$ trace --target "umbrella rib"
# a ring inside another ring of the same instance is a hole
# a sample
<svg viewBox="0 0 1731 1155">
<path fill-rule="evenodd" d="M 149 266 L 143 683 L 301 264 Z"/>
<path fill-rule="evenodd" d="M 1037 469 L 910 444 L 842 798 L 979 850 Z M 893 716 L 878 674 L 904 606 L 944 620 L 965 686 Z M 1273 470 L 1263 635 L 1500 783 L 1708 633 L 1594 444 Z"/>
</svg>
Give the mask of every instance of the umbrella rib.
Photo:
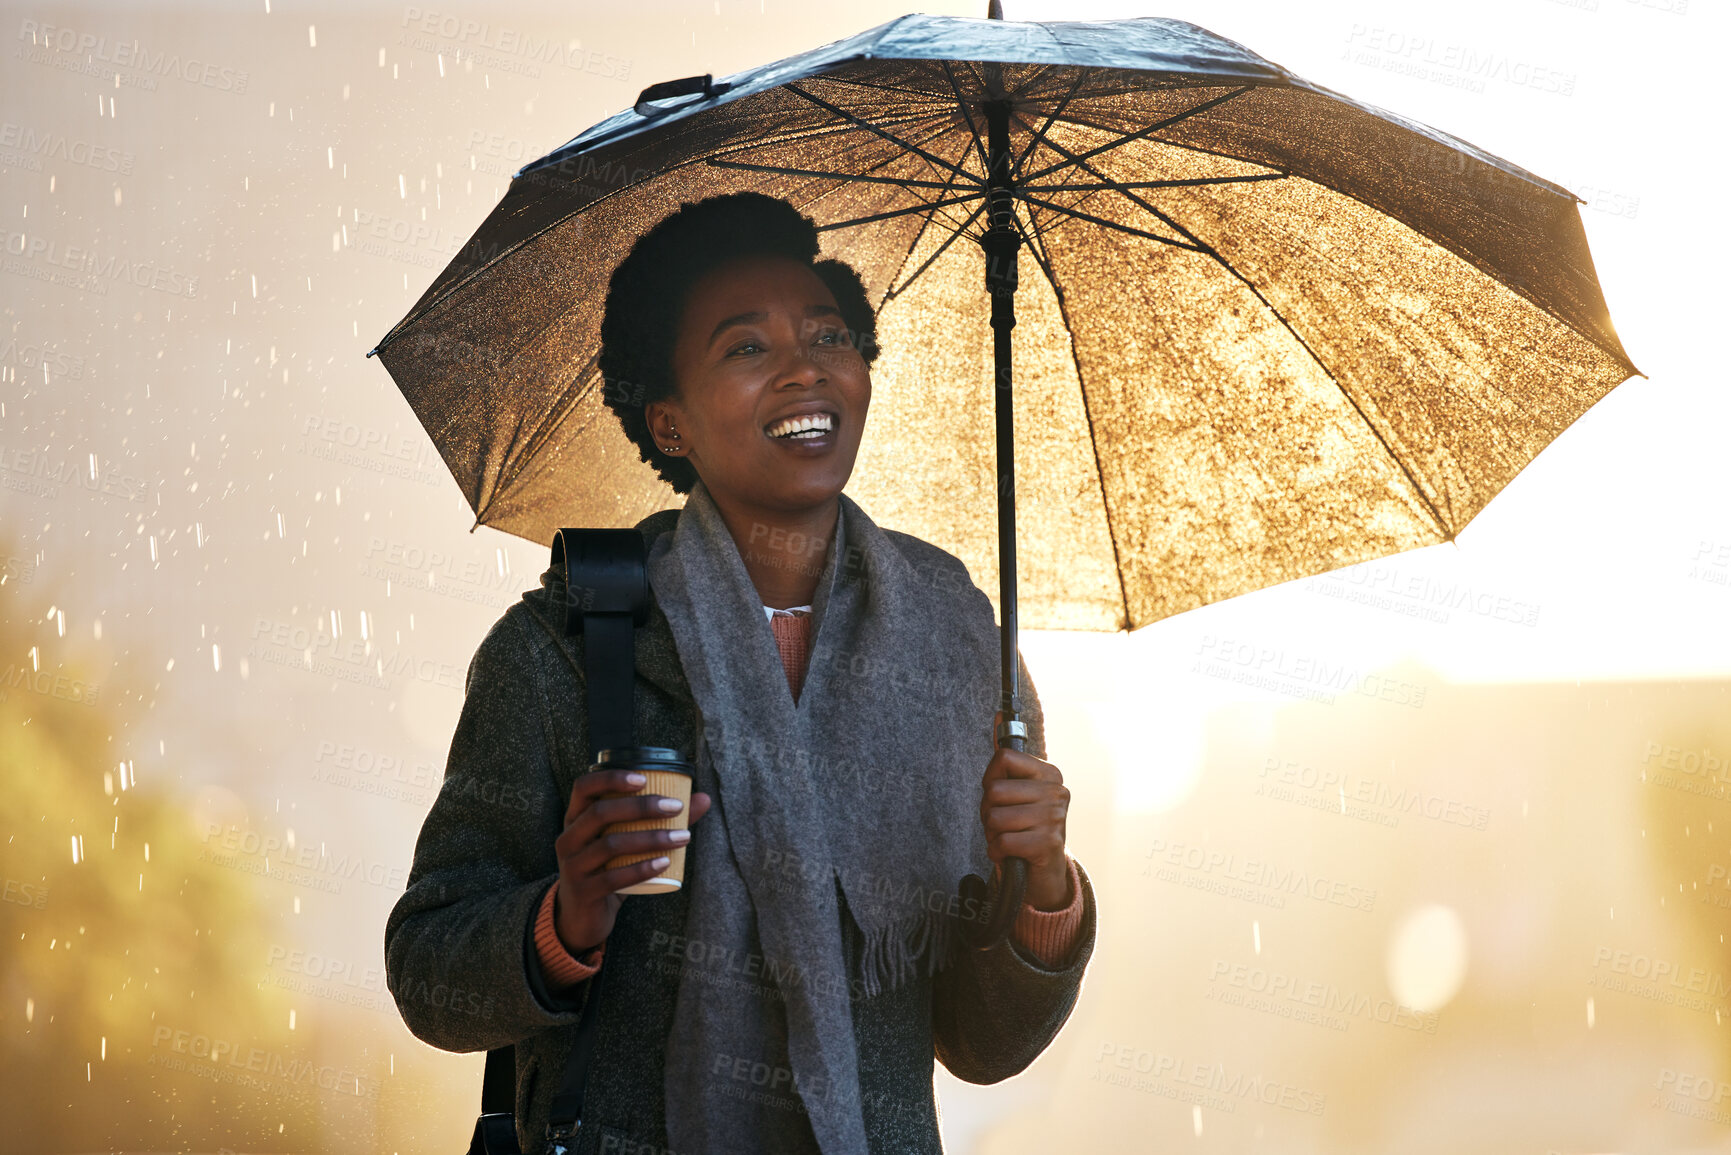
<svg viewBox="0 0 1731 1155">
<path fill-rule="evenodd" d="M 1204 155 L 1262 167 L 1273 167 L 1263 163 L 1239 156 L 1204 147 L 1194 143 L 1149 136 L 1145 138 L 1151 142 Z M 1067 122 L 1075 126 L 1092 129 L 1103 132 L 1116 132 L 1121 131 L 1113 127 L 1078 118 L 1073 117 Z"/>
<path fill-rule="evenodd" d="M 1033 151 L 1043 140 L 1050 129 L 1069 104 L 1079 90 L 1085 77 L 1085 73 L 1079 71 L 1069 90 L 1034 134 L 1027 146 L 1015 160 L 1011 172 L 1019 171 Z M 1017 119 L 1025 127 L 1029 127 L 1018 113 Z"/>
<path fill-rule="evenodd" d="M 1037 180 L 1059 169 L 1076 165 L 1102 153 L 1135 141 L 1220 105 L 1249 91 L 1251 86 L 1245 86 L 1206 101 L 1135 132 L 1121 136 L 1118 140 L 1101 145 L 1080 154 L 1069 154 L 1067 150 L 1048 142 L 1048 146 L 1070 158 L 1065 161 L 1027 175 L 1023 179 L 1027 181 Z"/>
<path fill-rule="evenodd" d="M 1078 191 L 1113 191 L 1130 188 L 1165 188 L 1207 186 L 1284 179 L 1290 174 L 1281 172 L 1262 174 L 1250 174 L 1237 176 L 1113 182 L 1109 184 L 1098 183 L 1025 186 L 1026 191 L 1037 192 Z"/>
<path fill-rule="evenodd" d="M 1342 384 L 1331 368 L 1260 289 L 1220 254 L 1208 246 L 1207 253 L 1251 291 L 1312 358 L 1351 405 L 1364 424 L 1372 433 L 1401 471 L 1430 514 L 1434 523 L 1445 540 L 1453 540 L 1454 535 L 1448 527 L 1442 515 L 1403 458 L 1396 453 L 1380 429 L 1369 418 L 1357 399 Z"/>
<path fill-rule="evenodd" d="M 907 289 L 948 247 L 984 211 L 983 201 L 959 227 L 951 227 L 950 234 L 933 255 L 903 283 L 899 289 L 895 287 L 896 280 L 902 273 L 918 248 L 925 234 L 933 225 L 937 214 L 928 215 L 921 223 L 896 269 L 889 278 L 889 285 L 879 303 L 879 307 Z M 943 218 L 946 223 L 954 225 L 946 213 Z"/>
<path fill-rule="evenodd" d="M 885 304 L 908 289 L 947 249 L 955 240 L 964 235 L 968 226 L 983 213 L 985 205 L 977 206 L 960 227 L 952 230 L 950 234 L 931 256 L 899 286 L 892 286 L 886 293 L 880 305 Z"/>
<path fill-rule="evenodd" d="M 915 187 L 947 190 L 954 187 L 954 181 L 932 181 L 909 178 L 880 177 L 861 174 L 794 168 L 729 161 L 707 158 L 706 163 L 714 167 L 794 176 L 888 184 L 904 187 Z"/>
<path fill-rule="evenodd" d="M 1043 64 L 1036 67 L 1035 71 L 1027 75 L 1018 85 L 1015 91 L 1009 94 L 1013 98 L 1019 97 L 1047 75 L 1056 66 L 1048 64 Z"/>
<path fill-rule="evenodd" d="M 950 63 L 946 60 L 941 62 L 945 74 L 956 97 L 957 107 L 962 113 L 967 124 L 978 156 L 984 172 L 989 172 L 991 166 L 984 143 L 969 111 L 967 102 L 963 96 Z"/>
<path fill-rule="evenodd" d="M 751 171 L 760 171 L 838 180 L 847 183 L 858 181 L 891 185 L 905 189 L 912 187 L 934 188 L 947 192 L 955 189 L 955 175 L 945 182 L 875 176 L 869 172 L 851 173 L 782 167 L 706 158 L 706 163 L 718 167 Z M 899 152 L 875 163 L 872 168 L 882 168 L 906 156 L 906 152 Z M 929 139 L 935 139 L 950 130 L 947 123 L 933 129 Z M 922 200 L 918 206 L 911 206 L 914 212 L 930 206 L 932 202 Z M 955 226 L 952 220 L 951 226 L 964 228 L 968 222 Z"/>
<path fill-rule="evenodd" d="M 1036 229 L 1029 241 L 1029 249 L 1052 289 L 1071 349 L 1071 360 L 1075 369 L 1081 403 L 1085 414 L 1100 493 L 1102 513 L 1114 557 L 1113 571 L 1118 580 L 1123 620 L 1126 628 L 1130 628 L 1131 615 L 1120 552 L 1112 524 L 1111 508 L 1106 498 L 1103 467 L 1092 414 L 1086 389 L 1082 385 L 1082 370 L 1075 343 L 1075 328 L 1069 317 L 1065 294 L 1056 276 L 1045 247 L 1043 233 Z"/>
<path fill-rule="evenodd" d="M 1061 214 L 1106 228 L 1195 252 L 1206 252 L 1205 247 L 1195 242 L 1188 243 L 1136 228 L 1059 205 L 1019 192 L 1019 199 Z"/>
<path fill-rule="evenodd" d="M 748 162 L 726 161 L 712 157 L 704 158 L 706 162 L 714 166 L 757 170 L 838 179 L 849 182 L 856 181 L 924 186 L 948 190 L 954 186 L 954 179 L 944 182 L 931 182 L 914 179 L 889 178 L 870 175 L 876 170 L 881 169 L 903 158 L 905 154 L 899 152 L 885 157 L 858 173 L 823 172 L 816 170 L 804 170 L 762 165 L 753 165 Z M 760 145 L 752 144 L 730 150 L 727 156 L 756 150 Z M 947 124 L 934 128 L 929 139 L 936 139 L 949 129 Z M 935 120 L 941 114 L 932 114 L 918 119 Z"/>
<path fill-rule="evenodd" d="M 903 149 L 920 157 L 939 169 L 952 172 L 983 187 L 983 178 L 976 177 L 954 163 L 942 159 L 927 151 L 901 139 L 877 126 L 847 112 L 790 82 L 783 87 L 841 119 L 875 134 Z"/>
<path fill-rule="evenodd" d="M 1016 227 L 1016 232 L 1020 232 L 1021 236 L 1031 250 L 1035 247 L 1035 241 L 1043 245 L 1046 238 L 1046 230 L 1040 228 L 1040 224 L 1033 216 L 1033 207 L 1031 203 L 1028 207 L 1028 227 L 1022 229 L 1020 216 L 1011 216 L 1011 221 Z M 1034 260 L 1040 260 L 1040 256 L 1036 254 Z"/>
<path fill-rule="evenodd" d="M 509 490 L 557 430 L 580 405 L 592 390 L 592 386 L 561 393 L 561 403 L 544 416 L 518 451 L 518 442 L 522 429 L 521 414 L 511 436 L 511 448 L 507 451 L 505 460 L 513 465 L 509 473 L 501 470 L 492 488 L 476 511 L 477 525 L 481 524 L 485 515 L 499 495 Z M 572 382 L 582 382 L 594 369 L 599 356 L 597 352 L 591 354 L 583 369 L 572 377 Z"/>
<path fill-rule="evenodd" d="M 1234 267 L 1222 254 L 1192 233 L 1167 214 L 1086 163 L 1086 157 L 1076 157 L 1075 163 L 1110 186 L 1115 191 L 1190 241 L 1195 250 L 1208 256 L 1246 287 L 1282 325 L 1318 365 L 1354 409 L 1404 475 L 1429 512 L 1445 540 L 1452 540 L 1453 536 L 1441 514 L 1402 457 L 1396 453 L 1375 423 L 1371 421 L 1358 401 L 1341 383 L 1330 367 L 1280 311 L 1249 278 Z M 1055 150 L 1065 154 L 1062 146 L 1052 145 Z"/>
<path fill-rule="evenodd" d="M 964 193 L 948 200 L 942 199 L 936 201 L 857 218 L 818 225 L 816 230 L 820 232 L 864 224 L 920 212 L 924 212 L 983 198 L 984 192 Z"/>
</svg>

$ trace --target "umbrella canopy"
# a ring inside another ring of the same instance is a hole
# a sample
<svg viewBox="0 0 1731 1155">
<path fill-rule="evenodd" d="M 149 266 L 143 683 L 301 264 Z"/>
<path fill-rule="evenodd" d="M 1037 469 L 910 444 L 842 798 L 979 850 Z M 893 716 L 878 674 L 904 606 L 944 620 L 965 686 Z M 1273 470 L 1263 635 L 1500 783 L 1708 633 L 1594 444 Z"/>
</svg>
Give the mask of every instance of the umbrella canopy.
<svg viewBox="0 0 1731 1155">
<path fill-rule="evenodd" d="M 680 500 L 641 460 L 604 403 L 596 357 L 608 276 L 641 234 L 681 204 L 723 191 L 755 190 L 790 200 L 822 228 L 825 254 L 851 262 L 881 312 L 872 409 L 849 493 L 879 521 L 955 552 L 985 591 L 998 588 L 991 312 L 978 241 L 986 231 L 987 103 L 1007 104 L 1015 226 L 1023 239 L 1014 379 L 1021 624 L 1035 628 L 1125 630 L 1250 590 L 1452 538 L 1550 441 L 1634 369 L 1611 327 L 1572 193 L 1452 137 L 1317 87 L 1226 39 L 1180 21 L 1031 24 L 912 15 L 798 57 L 711 83 L 665 86 L 523 170 L 465 248 L 376 348 L 483 523 L 546 545 L 561 525 L 625 526 Z"/>
</svg>

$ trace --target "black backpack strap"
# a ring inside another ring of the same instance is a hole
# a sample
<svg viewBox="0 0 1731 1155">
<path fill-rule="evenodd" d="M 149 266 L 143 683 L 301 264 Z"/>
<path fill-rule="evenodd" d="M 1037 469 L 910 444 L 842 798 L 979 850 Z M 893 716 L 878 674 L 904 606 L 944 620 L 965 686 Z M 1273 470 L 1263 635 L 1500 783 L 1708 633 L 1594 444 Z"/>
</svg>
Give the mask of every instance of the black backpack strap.
<svg viewBox="0 0 1731 1155">
<path fill-rule="evenodd" d="M 598 751 L 635 745 L 634 703 L 635 629 L 648 622 L 650 598 L 643 538 L 638 530 L 561 528 L 552 542 L 552 563 L 565 565 L 565 583 L 552 589 L 565 601 L 564 631 L 568 635 L 583 634 L 589 766 L 596 765 Z M 566 1152 L 580 1124 L 587 1072 L 595 1047 L 605 967 L 592 977 L 560 1087 L 551 1105 L 547 1135 L 549 1151 Z M 483 1086 L 483 1112 L 511 1112 L 514 1107 L 514 1049 L 502 1048 L 489 1052 Z"/>
<path fill-rule="evenodd" d="M 515 1079 L 515 1064 L 514 1047 L 504 1047 L 491 1050 L 487 1053 L 483 1082 L 481 1108 L 483 1114 L 510 1113 L 514 1111 Z"/>
<path fill-rule="evenodd" d="M 650 598 L 643 538 L 638 530 L 562 528 L 552 542 L 552 564 L 565 564 L 565 584 L 552 587 L 565 603 L 564 631 L 567 635 L 584 634 L 589 766 L 595 766 L 599 750 L 635 745 L 634 706 L 635 628 L 648 623 Z M 552 1151 L 563 1152 L 568 1146 L 581 1119 L 584 1084 L 595 1045 L 605 966 L 592 978 L 561 1085 L 551 1106 L 547 1138 Z M 514 1046 L 488 1051 L 483 1083 L 482 1110 L 472 1152 L 514 1151 L 515 1061 Z"/>
<path fill-rule="evenodd" d="M 638 530 L 561 528 L 552 545 L 552 562 L 565 564 L 565 634 L 583 634 L 590 766 L 595 764 L 598 750 L 635 745 L 633 685 L 635 657 L 635 628 L 648 623 L 650 601 L 644 542 Z"/>
<path fill-rule="evenodd" d="M 574 1139 L 581 1122 L 586 1077 L 595 1049 L 600 1006 L 604 992 L 604 980 L 608 969 L 603 955 L 603 964 L 598 972 L 588 980 L 591 988 L 588 993 L 560 1088 L 550 1105 L 547 1138 L 555 1155 L 564 1155 Z"/>
</svg>

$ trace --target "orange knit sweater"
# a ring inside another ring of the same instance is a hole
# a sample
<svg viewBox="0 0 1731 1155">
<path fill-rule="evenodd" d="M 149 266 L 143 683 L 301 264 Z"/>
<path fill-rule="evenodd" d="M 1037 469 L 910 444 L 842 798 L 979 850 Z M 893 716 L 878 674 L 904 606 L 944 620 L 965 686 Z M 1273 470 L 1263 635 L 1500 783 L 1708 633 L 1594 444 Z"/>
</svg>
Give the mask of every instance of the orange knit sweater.
<svg viewBox="0 0 1731 1155">
<path fill-rule="evenodd" d="M 1048 967 L 1058 967 L 1074 944 L 1082 924 L 1082 897 L 1080 879 L 1074 862 L 1067 857 L 1070 901 L 1064 909 L 1047 912 L 1025 903 L 1012 927 L 1012 937 Z M 600 944 L 575 957 L 561 942 L 556 931 L 555 905 L 558 886 L 556 881 L 549 888 L 540 905 L 534 934 L 538 958 L 550 986 L 556 991 L 567 989 L 594 974 L 599 968 L 605 944 Z M 806 613 L 766 609 L 783 665 L 796 702 L 802 687 L 807 665 L 810 616 Z"/>
</svg>

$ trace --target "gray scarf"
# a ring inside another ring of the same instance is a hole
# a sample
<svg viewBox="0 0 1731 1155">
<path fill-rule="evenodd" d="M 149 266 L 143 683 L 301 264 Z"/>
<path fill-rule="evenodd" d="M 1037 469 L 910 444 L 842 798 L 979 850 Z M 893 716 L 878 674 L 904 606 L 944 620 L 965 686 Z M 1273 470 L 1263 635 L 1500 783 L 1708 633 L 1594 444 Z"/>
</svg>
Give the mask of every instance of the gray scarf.
<svg viewBox="0 0 1731 1155">
<path fill-rule="evenodd" d="M 999 698 L 998 636 L 991 605 L 955 558 L 916 538 L 885 532 L 843 494 L 836 532 L 814 594 L 810 664 L 796 706 L 762 604 L 728 528 L 701 482 L 694 488 L 673 532 L 657 538 L 649 554 L 649 575 L 699 711 L 696 789 L 717 791 L 716 811 L 696 826 L 687 853 L 690 914 L 677 956 L 681 982 L 664 1064 L 668 1144 L 682 1155 L 772 1150 L 851 1153 L 867 1151 L 850 1003 L 950 965 L 965 921 L 984 915 L 959 903 L 956 888 L 964 874 L 992 872 L 979 819 L 980 779 L 992 754 L 991 719 Z"/>
</svg>

